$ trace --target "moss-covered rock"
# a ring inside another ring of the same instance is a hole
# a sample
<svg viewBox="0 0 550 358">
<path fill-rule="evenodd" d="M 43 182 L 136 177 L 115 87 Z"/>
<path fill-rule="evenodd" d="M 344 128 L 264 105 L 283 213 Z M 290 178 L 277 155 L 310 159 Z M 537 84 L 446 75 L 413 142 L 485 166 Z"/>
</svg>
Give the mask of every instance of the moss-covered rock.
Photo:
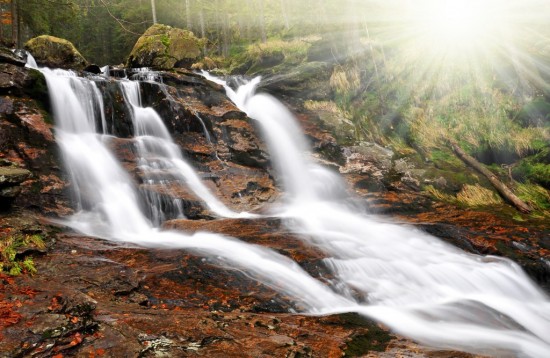
<svg viewBox="0 0 550 358">
<path fill-rule="evenodd" d="M 29 40 L 25 45 L 25 49 L 31 53 L 39 65 L 55 68 L 81 70 L 89 64 L 85 59 L 70 41 L 52 36 L 42 35 Z"/>
<path fill-rule="evenodd" d="M 169 70 L 178 67 L 189 67 L 201 57 L 202 40 L 194 36 L 192 32 L 160 24 L 156 24 L 152 26 L 139 38 L 131 52 L 127 61 L 127 66 L 135 68 L 144 67 L 149 67 L 159 70 Z"/>
</svg>

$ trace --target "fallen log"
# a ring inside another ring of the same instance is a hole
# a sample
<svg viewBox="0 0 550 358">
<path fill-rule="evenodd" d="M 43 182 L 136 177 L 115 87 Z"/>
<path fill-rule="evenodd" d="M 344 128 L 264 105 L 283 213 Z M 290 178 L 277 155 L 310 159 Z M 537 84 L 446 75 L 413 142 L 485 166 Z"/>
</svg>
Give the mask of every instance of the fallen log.
<svg viewBox="0 0 550 358">
<path fill-rule="evenodd" d="M 533 209 L 518 197 L 502 182 L 496 177 L 496 175 L 489 170 L 478 161 L 463 150 L 456 142 L 449 140 L 449 142 L 455 154 L 467 165 L 473 168 L 485 176 L 495 188 L 501 196 L 517 208 L 521 213 L 530 213 Z"/>
</svg>

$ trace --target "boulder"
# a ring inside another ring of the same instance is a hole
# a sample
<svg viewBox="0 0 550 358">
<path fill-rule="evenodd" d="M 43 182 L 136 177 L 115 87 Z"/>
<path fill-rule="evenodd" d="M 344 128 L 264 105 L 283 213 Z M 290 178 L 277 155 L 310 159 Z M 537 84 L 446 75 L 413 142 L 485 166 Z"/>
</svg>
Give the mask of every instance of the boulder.
<svg viewBox="0 0 550 358">
<path fill-rule="evenodd" d="M 67 40 L 47 35 L 42 35 L 29 40 L 25 45 L 25 49 L 31 53 L 39 65 L 55 68 L 71 69 L 76 70 L 82 70 L 89 64 L 86 60 L 75 47 L 72 43 Z"/>
<path fill-rule="evenodd" d="M 168 70 L 177 67 L 191 67 L 193 63 L 197 62 L 201 55 L 202 40 L 197 38 L 192 32 L 181 29 L 159 24 L 155 24 L 148 29 L 138 40 L 134 46 L 127 61 L 127 66 L 132 68 L 147 67 L 160 70 Z"/>
</svg>

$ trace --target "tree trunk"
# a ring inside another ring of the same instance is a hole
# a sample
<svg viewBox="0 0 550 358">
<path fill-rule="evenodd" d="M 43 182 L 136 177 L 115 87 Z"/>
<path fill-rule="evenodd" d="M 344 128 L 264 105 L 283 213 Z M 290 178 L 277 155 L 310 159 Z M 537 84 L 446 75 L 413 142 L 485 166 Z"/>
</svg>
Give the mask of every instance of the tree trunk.
<svg viewBox="0 0 550 358">
<path fill-rule="evenodd" d="M 205 26 L 204 13 L 202 7 L 199 12 L 199 17 L 200 27 L 201 37 L 204 38 L 206 37 Z"/>
<path fill-rule="evenodd" d="M 282 17 L 284 22 L 284 26 L 287 31 L 290 29 L 290 23 L 288 15 L 287 6 L 286 0 L 280 0 L 281 12 Z"/>
<path fill-rule="evenodd" d="M 157 22 L 157 16 L 156 11 L 155 0 L 151 0 L 151 6 L 152 10 L 153 22 L 155 25 Z"/>
<path fill-rule="evenodd" d="M 0 43 L 3 43 L 4 38 L 3 25 L 3 21 L 2 23 L 4 11 L 3 7 L 3 3 L 0 2 Z"/>
<path fill-rule="evenodd" d="M 12 0 L 11 6 L 12 26 L 12 41 L 15 47 L 19 46 L 18 45 L 19 31 L 18 25 L 19 25 L 18 11 L 18 7 L 17 0 Z"/>
<path fill-rule="evenodd" d="M 227 12 L 223 18 L 223 52 L 222 50 L 223 56 L 227 57 L 229 55 L 230 45 L 230 28 L 229 13 L 228 15 Z"/>
<path fill-rule="evenodd" d="M 186 25 L 188 30 L 191 31 L 192 29 L 192 24 L 191 11 L 191 7 L 190 0 L 186 0 L 185 4 L 186 6 Z"/>
<path fill-rule="evenodd" d="M 484 175 L 501 195 L 503 197 L 512 204 L 520 211 L 524 213 L 528 213 L 532 211 L 531 207 L 519 198 L 489 170 L 474 158 L 467 154 L 456 142 L 449 140 L 450 145 L 457 156 L 465 163 Z"/>
<path fill-rule="evenodd" d="M 264 10 L 264 0 L 260 0 L 259 3 L 259 22 L 261 35 L 261 39 L 263 43 L 267 43 L 267 37 L 265 25 Z"/>
</svg>

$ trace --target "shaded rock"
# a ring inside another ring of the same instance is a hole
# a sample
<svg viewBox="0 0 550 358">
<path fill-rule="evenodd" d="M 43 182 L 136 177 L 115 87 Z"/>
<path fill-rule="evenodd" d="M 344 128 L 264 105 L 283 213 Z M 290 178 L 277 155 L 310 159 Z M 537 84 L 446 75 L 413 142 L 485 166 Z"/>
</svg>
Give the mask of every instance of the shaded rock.
<svg viewBox="0 0 550 358">
<path fill-rule="evenodd" d="M 58 68 L 80 70 L 84 69 L 88 64 L 86 60 L 74 46 L 70 41 L 52 36 L 43 35 L 34 38 L 25 43 L 25 49 L 29 51 L 36 60 L 37 64 L 53 68 Z"/>
<path fill-rule="evenodd" d="M 107 125 L 106 132 L 120 138 L 128 138 L 133 136 L 134 132 L 132 117 L 129 106 L 125 102 L 124 96 L 119 85 L 116 81 L 107 80 L 105 81 L 97 81 L 95 82 L 103 97 L 106 123 Z M 97 117 L 96 128 L 102 128 L 102 124 Z"/>
<path fill-rule="evenodd" d="M 212 59 L 208 57 L 205 56 L 203 59 L 198 62 L 193 64 L 191 67 L 194 70 L 207 70 L 209 71 L 218 68 L 218 64 Z"/>
<path fill-rule="evenodd" d="M 192 32 L 160 24 L 156 24 L 152 26 L 139 38 L 131 52 L 127 61 L 127 66 L 133 68 L 146 67 L 150 67 L 154 69 L 163 69 L 167 70 L 176 67 L 189 67 L 198 60 L 201 55 L 201 40 L 194 36 Z"/>
<path fill-rule="evenodd" d="M 31 81 L 28 70 L 22 67 L 9 63 L 0 63 L 0 91 L 5 93 L 6 92 L 14 91 L 21 94 L 23 88 L 27 87 Z"/>
<path fill-rule="evenodd" d="M 68 197 L 65 189 L 67 185 L 63 178 L 60 159 L 58 155 L 58 149 L 53 137 L 51 119 L 47 112 L 43 110 L 40 102 L 24 97 L 2 96 L 0 100 L 0 157 L 24 169 L 32 171 L 33 176 L 20 184 L 21 192 L 15 199 L 13 204 L 19 207 L 38 208 L 43 212 L 49 212 L 61 215 L 69 212 Z M 11 194 L 14 194 L 14 190 L 10 189 Z"/>
<path fill-rule="evenodd" d="M 98 65 L 92 64 L 84 68 L 83 71 L 88 72 L 94 74 L 100 74 L 102 73 L 101 69 Z"/>
<path fill-rule="evenodd" d="M 11 206 L 16 197 L 21 193 L 22 189 L 19 185 L 26 180 L 31 177 L 32 173 L 26 169 L 22 169 L 13 167 L 0 167 L 0 211 L 8 210 Z"/>
<path fill-rule="evenodd" d="M 26 55 L 25 53 L 25 57 L 19 56 L 19 54 L 3 46 L 0 46 L 0 62 L 12 64 L 20 67 L 24 67 L 26 63 Z"/>
<path fill-rule="evenodd" d="M 265 76 L 265 80 L 261 82 L 259 88 L 271 93 L 286 96 L 298 96 L 303 99 L 325 100 L 330 97 L 330 88 L 327 84 L 330 78 L 331 68 L 327 63 L 321 62 L 307 62 L 294 67 L 288 71 L 278 74 L 277 67 L 269 68 L 274 73 L 263 72 L 258 74 Z"/>
</svg>

